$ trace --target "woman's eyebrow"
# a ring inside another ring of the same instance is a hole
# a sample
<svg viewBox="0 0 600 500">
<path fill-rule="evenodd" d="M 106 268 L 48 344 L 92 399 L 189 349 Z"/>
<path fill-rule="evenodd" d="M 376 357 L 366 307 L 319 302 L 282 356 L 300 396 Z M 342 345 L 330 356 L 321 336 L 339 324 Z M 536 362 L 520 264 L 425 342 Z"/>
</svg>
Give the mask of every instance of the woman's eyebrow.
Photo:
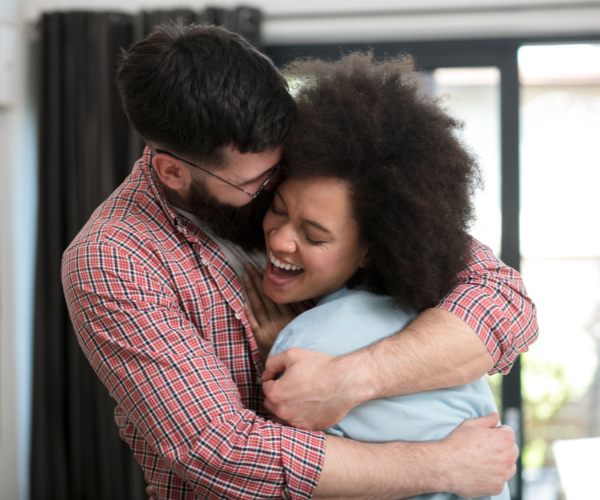
<svg viewBox="0 0 600 500">
<path fill-rule="evenodd" d="M 285 202 L 278 189 L 277 189 L 275 193 L 280 199 L 284 206 L 286 205 Z"/>
<path fill-rule="evenodd" d="M 333 233 L 329 230 L 320 224 L 314 221 L 307 219 L 302 219 L 303 222 L 308 224 L 312 226 L 330 236 L 333 236 Z"/>
<path fill-rule="evenodd" d="M 309 219 L 302 219 L 302 222 L 306 223 L 312 226 L 330 236 L 333 236 L 333 233 L 329 230 L 317 222 Z M 281 201 L 284 205 L 285 207 L 285 202 L 278 189 L 277 191 L 276 189 L 275 194 Z"/>
</svg>

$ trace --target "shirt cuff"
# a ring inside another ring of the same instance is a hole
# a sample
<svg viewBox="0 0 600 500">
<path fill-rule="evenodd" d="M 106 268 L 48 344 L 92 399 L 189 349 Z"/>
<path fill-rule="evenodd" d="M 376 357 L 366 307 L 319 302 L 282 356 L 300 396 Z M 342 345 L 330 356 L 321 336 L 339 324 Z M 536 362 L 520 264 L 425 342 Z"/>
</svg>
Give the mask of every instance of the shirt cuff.
<svg viewBox="0 0 600 500">
<path fill-rule="evenodd" d="M 518 353 L 511 329 L 503 315 L 498 313 L 498 305 L 488 297 L 481 293 L 478 286 L 464 284 L 457 287 L 435 307 L 449 311 L 467 323 L 478 335 L 494 359 L 494 367 L 488 374 L 502 373 L 506 375 L 516 360 Z"/>
<path fill-rule="evenodd" d="M 282 426 L 281 443 L 281 455 L 286 477 L 286 482 L 290 496 L 293 500 L 308 499 L 312 498 L 321 475 L 326 449 L 326 441 L 324 433 L 304 431 Z"/>
</svg>

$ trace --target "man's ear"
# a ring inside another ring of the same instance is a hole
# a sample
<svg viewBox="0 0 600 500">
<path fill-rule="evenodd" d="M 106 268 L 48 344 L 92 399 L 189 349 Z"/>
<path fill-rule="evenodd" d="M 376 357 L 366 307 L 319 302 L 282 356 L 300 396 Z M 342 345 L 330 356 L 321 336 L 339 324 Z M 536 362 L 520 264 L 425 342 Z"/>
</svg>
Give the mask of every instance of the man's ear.
<svg viewBox="0 0 600 500">
<path fill-rule="evenodd" d="M 187 192 L 192 182 L 192 176 L 189 169 L 183 166 L 176 160 L 169 155 L 163 154 L 157 154 L 152 157 L 153 166 L 161 182 L 169 188 L 178 192 Z"/>
</svg>

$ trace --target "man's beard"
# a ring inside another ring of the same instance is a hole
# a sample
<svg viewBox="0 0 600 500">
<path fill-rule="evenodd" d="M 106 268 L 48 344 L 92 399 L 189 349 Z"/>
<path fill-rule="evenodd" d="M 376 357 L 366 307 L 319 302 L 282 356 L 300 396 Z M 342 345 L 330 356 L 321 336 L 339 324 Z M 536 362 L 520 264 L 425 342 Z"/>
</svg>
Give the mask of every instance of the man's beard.
<svg viewBox="0 0 600 500">
<path fill-rule="evenodd" d="M 222 203 L 209 193 L 204 183 L 199 180 L 195 179 L 190 188 L 190 193 L 186 201 L 191 213 L 197 217 L 201 223 L 209 231 L 219 238 L 229 241 L 237 245 L 247 252 L 265 251 L 265 241 L 262 226 L 263 218 L 273 198 L 272 190 L 263 189 L 257 198 L 243 206 L 237 207 Z"/>
</svg>

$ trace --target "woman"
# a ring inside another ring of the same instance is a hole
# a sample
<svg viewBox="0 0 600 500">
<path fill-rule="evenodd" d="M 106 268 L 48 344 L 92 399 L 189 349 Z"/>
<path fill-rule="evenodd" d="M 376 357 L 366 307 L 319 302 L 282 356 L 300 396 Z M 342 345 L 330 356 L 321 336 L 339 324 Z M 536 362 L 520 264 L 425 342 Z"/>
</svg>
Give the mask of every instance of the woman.
<svg viewBox="0 0 600 500">
<path fill-rule="evenodd" d="M 295 62 L 286 73 L 301 80 L 297 95 L 299 122 L 286 145 L 282 170 L 285 180 L 279 185 L 263 223 L 268 258 L 261 289 L 245 277 L 249 298 L 257 317 L 247 308 L 247 315 L 263 352 L 271 348 L 270 356 L 294 347 L 341 355 L 364 347 L 404 328 L 419 312 L 438 303 L 454 286 L 457 274 L 465 267 L 472 241 L 466 230 L 474 215 L 470 197 L 479 180 L 476 163 L 454 135 L 460 124 L 444 112 L 438 102 L 420 91 L 418 75 L 409 56 L 375 63 L 371 55 L 354 53 L 332 63 L 314 60 Z M 370 441 L 408 440 L 419 441 L 442 439 L 466 419 L 481 417 L 497 409 L 485 379 L 463 386 L 400 397 L 375 400 L 359 405 L 327 432 L 354 439 Z M 282 304 L 296 303 L 308 300 L 318 304 L 279 329 L 294 316 Z M 438 493 L 418 498 L 457 498 L 450 494 Z M 277 321 L 271 321 L 265 311 L 279 311 Z M 494 499 L 509 499 L 507 487 Z"/>
</svg>

